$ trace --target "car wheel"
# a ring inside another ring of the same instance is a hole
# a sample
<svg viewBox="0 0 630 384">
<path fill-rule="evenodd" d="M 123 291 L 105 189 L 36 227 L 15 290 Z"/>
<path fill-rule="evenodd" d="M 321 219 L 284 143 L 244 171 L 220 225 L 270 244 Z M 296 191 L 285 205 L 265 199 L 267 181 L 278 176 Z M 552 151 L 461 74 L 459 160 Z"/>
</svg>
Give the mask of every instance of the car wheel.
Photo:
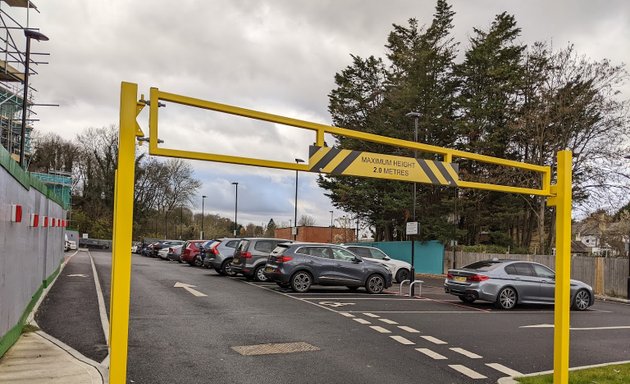
<svg viewBox="0 0 630 384">
<path fill-rule="evenodd" d="M 408 280 L 409 278 L 409 270 L 405 269 L 406 268 L 401 268 L 396 274 L 396 282 L 400 283 L 405 280 Z"/>
<path fill-rule="evenodd" d="M 517 300 L 517 293 L 515 289 L 511 287 L 505 287 L 498 294 L 496 303 L 497 307 L 501 309 L 508 310 L 512 309 L 516 306 Z"/>
<path fill-rule="evenodd" d="M 385 284 L 384 278 L 380 275 L 376 274 L 372 274 L 374 275 L 369 276 L 366 282 L 365 288 L 369 292 L 367 293 L 376 294 L 380 293 L 384 290 Z"/>
<path fill-rule="evenodd" d="M 473 295 L 464 295 L 462 296 L 458 296 L 461 301 L 465 303 L 470 304 L 474 303 L 476 299 L 475 298 Z"/>
<path fill-rule="evenodd" d="M 232 269 L 232 259 L 227 259 L 222 263 L 221 270 L 223 275 L 232 276 L 236 276 L 236 274 Z"/>
<path fill-rule="evenodd" d="M 300 293 L 307 292 L 310 287 L 312 283 L 312 277 L 308 272 L 304 271 L 299 271 L 292 276 L 290 284 L 293 291 Z"/>
<path fill-rule="evenodd" d="M 194 260 L 194 266 L 199 267 L 201 267 L 203 265 L 203 261 L 198 257 L 197 256 Z"/>
<path fill-rule="evenodd" d="M 590 294 L 587 290 L 583 289 L 582 289 L 577 292 L 575 296 L 572 304 L 572 308 L 579 311 L 583 311 L 587 309 L 589 307 L 591 300 Z"/>
<path fill-rule="evenodd" d="M 264 271 L 265 265 L 261 265 L 256 268 L 254 274 L 256 282 L 257 281 L 261 282 L 265 282 L 269 280 L 267 276 L 265 274 L 264 276 Z"/>
</svg>

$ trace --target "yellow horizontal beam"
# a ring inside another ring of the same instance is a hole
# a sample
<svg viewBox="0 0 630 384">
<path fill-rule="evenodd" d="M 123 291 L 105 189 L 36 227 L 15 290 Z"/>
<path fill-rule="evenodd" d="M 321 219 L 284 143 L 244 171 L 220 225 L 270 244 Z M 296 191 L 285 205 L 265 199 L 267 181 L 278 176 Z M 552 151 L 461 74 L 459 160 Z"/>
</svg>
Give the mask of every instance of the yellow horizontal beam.
<svg viewBox="0 0 630 384">
<path fill-rule="evenodd" d="M 192 159 L 223 162 L 238 164 L 295 170 L 307 170 L 306 167 L 292 163 L 242 157 L 211 154 L 158 148 L 157 143 L 157 120 L 159 100 L 260 120 L 305 129 L 316 131 L 316 146 L 324 146 L 324 133 L 403 148 L 442 155 L 445 162 L 451 163 L 455 157 L 540 173 L 542 189 L 526 188 L 460 181 L 459 186 L 481 189 L 532 195 L 550 196 L 551 172 L 550 167 L 526 163 L 478 154 L 389 137 L 311 122 L 244 108 L 204 100 L 161 91 L 156 88 L 151 88 L 150 107 L 150 142 L 149 149 L 151 154 Z"/>
</svg>

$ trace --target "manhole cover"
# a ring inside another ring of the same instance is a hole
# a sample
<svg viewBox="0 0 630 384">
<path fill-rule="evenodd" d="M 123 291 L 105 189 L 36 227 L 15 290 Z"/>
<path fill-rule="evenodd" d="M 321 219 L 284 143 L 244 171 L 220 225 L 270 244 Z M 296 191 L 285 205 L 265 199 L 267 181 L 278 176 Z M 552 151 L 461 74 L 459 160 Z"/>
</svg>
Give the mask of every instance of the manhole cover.
<svg viewBox="0 0 630 384">
<path fill-rule="evenodd" d="M 296 342 L 292 343 L 274 343 L 243 346 L 236 346 L 232 347 L 233 350 L 242 355 L 249 356 L 256 355 L 279 354 L 313 351 L 318 351 L 319 348 L 305 342 Z"/>
</svg>

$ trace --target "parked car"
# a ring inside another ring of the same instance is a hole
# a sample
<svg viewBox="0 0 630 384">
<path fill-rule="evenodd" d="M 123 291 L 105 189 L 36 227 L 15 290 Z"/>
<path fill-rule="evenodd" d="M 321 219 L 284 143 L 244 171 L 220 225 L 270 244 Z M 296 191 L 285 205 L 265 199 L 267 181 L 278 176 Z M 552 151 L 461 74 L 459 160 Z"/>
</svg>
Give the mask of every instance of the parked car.
<svg viewBox="0 0 630 384">
<path fill-rule="evenodd" d="M 409 279 L 409 276 L 411 268 L 411 264 L 400 260 L 393 259 L 383 251 L 376 247 L 356 245 L 346 245 L 345 248 L 362 257 L 361 259 L 379 262 L 387 266 L 391 270 L 396 282 L 400 283 L 405 280 Z"/>
<path fill-rule="evenodd" d="M 331 244 L 311 243 L 281 243 L 273 250 L 268 258 L 264 272 L 265 276 L 282 287 L 289 287 L 296 292 L 307 292 L 312 285 L 345 286 L 353 290 L 363 286 L 370 293 L 379 293 L 392 285 L 392 273 L 386 266 L 380 263 L 365 261 L 359 256 L 341 246 Z"/>
<path fill-rule="evenodd" d="M 204 261 L 204 266 L 206 266 L 214 268 L 216 272 L 222 275 L 234 276 L 234 272 L 232 270 L 232 262 L 235 251 L 241 240 L 241 238 L 223 238 L 218 240 L 219 244 L 213 244 L 213 252 L 207 252 Z"/>
<path fill-rule="evenodd" d="M 201 264 L 196 256 L 199 254 L 199 247 L 204 243 L 209 240 L 189 240 L 184 243 L 180 257 L 181 261 L 189 264 L 192 266 L 201 266 Z"/>
<path fill-rule="evenodd" d="M 518 304 L 554 304 L 555 282 L 555 273 L 549 268 L 536 262 L 492 259 L 476 262 L 459 269 L 449 269 L 444 285 L 445 291 L 456 296 L 465 303 L 472 303 L 477 300 L 493 302 L 499 308 L 507 310 L 512 309 Z M 594 304 L 594 295 L 592 287 L 578 280 L 571 280 L 571 305 L 573 309 L 582 311 Z"/>
<path fill-rule="evenodd" d="M 214 245 L 218 245 L 219 241 L 217 240 L 208 240 L 200 245 L 198 254 L 195 256 L 196 260 L 195 261 L 195 265 L 204 266 L 205 266 L 204 263 L 205 259 L 210 255 L 208 254 L 212 252 Z"/>
<path fill-rule="evenodd" d="M 183 247 L 183 244 L 179 245 L 175 245 L 171 246 L 168 248 L 167 257 L 168 260 L 172 260 L 177 261 L 181 263 L 181 259 L 180 258 Z"/>
<path fill-rule="evenodd" d="M 159 241 L 154 243 L 148 246 L 145 250 L 145 255 L 151 257 L 159 257 L 158 252 L 164 248 L 167 248 L 173 245 L 180 245 L 184 243 L 184 241 L 178 240 L 161 240 Z"/>
<path fill-rule="evenodd" d="M 239 273 L 249 279 L 254 279 L 258 281 L 268 281 L 264 273 L 264 268 L 271 252 L 279 243 L 292 242 L 286 239 L 268 238 L 245 238 L 241 240 L 236 248 L 231 266 L 234 273 Z"/>
<path fill-rule="evenodd" d="M 131 251 L 131 253 L 138 253 L 140 248 L 142 244 L 143 243 L 135 241 L 137 242 L 132 242 Z"/>
</svg>

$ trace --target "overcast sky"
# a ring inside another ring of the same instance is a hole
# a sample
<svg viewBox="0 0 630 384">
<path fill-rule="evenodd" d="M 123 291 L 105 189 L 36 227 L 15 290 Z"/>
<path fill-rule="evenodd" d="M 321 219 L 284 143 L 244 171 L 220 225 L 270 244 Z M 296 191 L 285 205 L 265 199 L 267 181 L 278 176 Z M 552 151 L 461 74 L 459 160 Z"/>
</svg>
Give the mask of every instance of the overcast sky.
<svg viewBox="0 0 630 384">
<path fill-rule="evenodd" d="M 51 39 L 47 42 L 33 42 L 32 50 L 50 52 L 49 65 L 39 66 L 31 82 L 38 91 L 36 98 L 38 103 L 60 103 L 58 108 L 38 107 L 36 129 L 42 132 L 55 132 L 70 140 L 86 128 L 107 126 L 118 122 L 120 83 L 124 81 L 139 83 L 139 92 L 148 95 L 150 86 L 161 90 L 327 124 L 332 123 L 327 110 L 328 94 L 334 86 L 333 75 L 351 63 L 350 54 L 384 56 L 386 39 L 394 24 L 405 24 L 409 18 L 417 18 L 421 24 L 430 24 L 436 1 L 296 0 L 260 1 L 229 0 L 193 1 L 68 0 L 54 1 L 33 0 L 41 13 L 31 13 L 30 25 L 38 28 Z M 594 59 L 608 58 L 615 64 L 630 62 L 630 1 L 459 0 L 450 2 L 456 14 L 454 36 L 460 43 L 460 54 L 466 50 L 473 27 L 487 29 L 495 15 L 504 11 L 514 14 L 522 31 L 521 42 L 529 44 L 543 39 L 559 48 L 573 42 L 577 51 Z M 297 158 L 307 159 L 308 145 L 315 140 L 310 132 L 180 107 L 170 104 L 160 111 L 160 137 L 170 147 L 287 161 Z M 278 223 L 288 223 L 293 217 L 295 172 L 213 163 L 192 162 L 197 176 L 203 183 L 194 208 L 201 210 L 201 195 L 207 195 L 205 212 L 234 217 L 234 181 L 239 182 L 239 223 L 264 224 L 272 218 Z M 317 186 L 315 174 L 301 173 L 297 216 L 306 214 L 314 217 L 318 225 L 329 225 L 332 205 Z M 25 11 L 11 8 L 10 13 L 25 22 Z M 148 134 L 146 112 L 138 120 Z M 625 97 L 630 97 L 630 85 L 623 89 Z M 335 218 L 344 213 L 335 211 Z"/>
</svg>

